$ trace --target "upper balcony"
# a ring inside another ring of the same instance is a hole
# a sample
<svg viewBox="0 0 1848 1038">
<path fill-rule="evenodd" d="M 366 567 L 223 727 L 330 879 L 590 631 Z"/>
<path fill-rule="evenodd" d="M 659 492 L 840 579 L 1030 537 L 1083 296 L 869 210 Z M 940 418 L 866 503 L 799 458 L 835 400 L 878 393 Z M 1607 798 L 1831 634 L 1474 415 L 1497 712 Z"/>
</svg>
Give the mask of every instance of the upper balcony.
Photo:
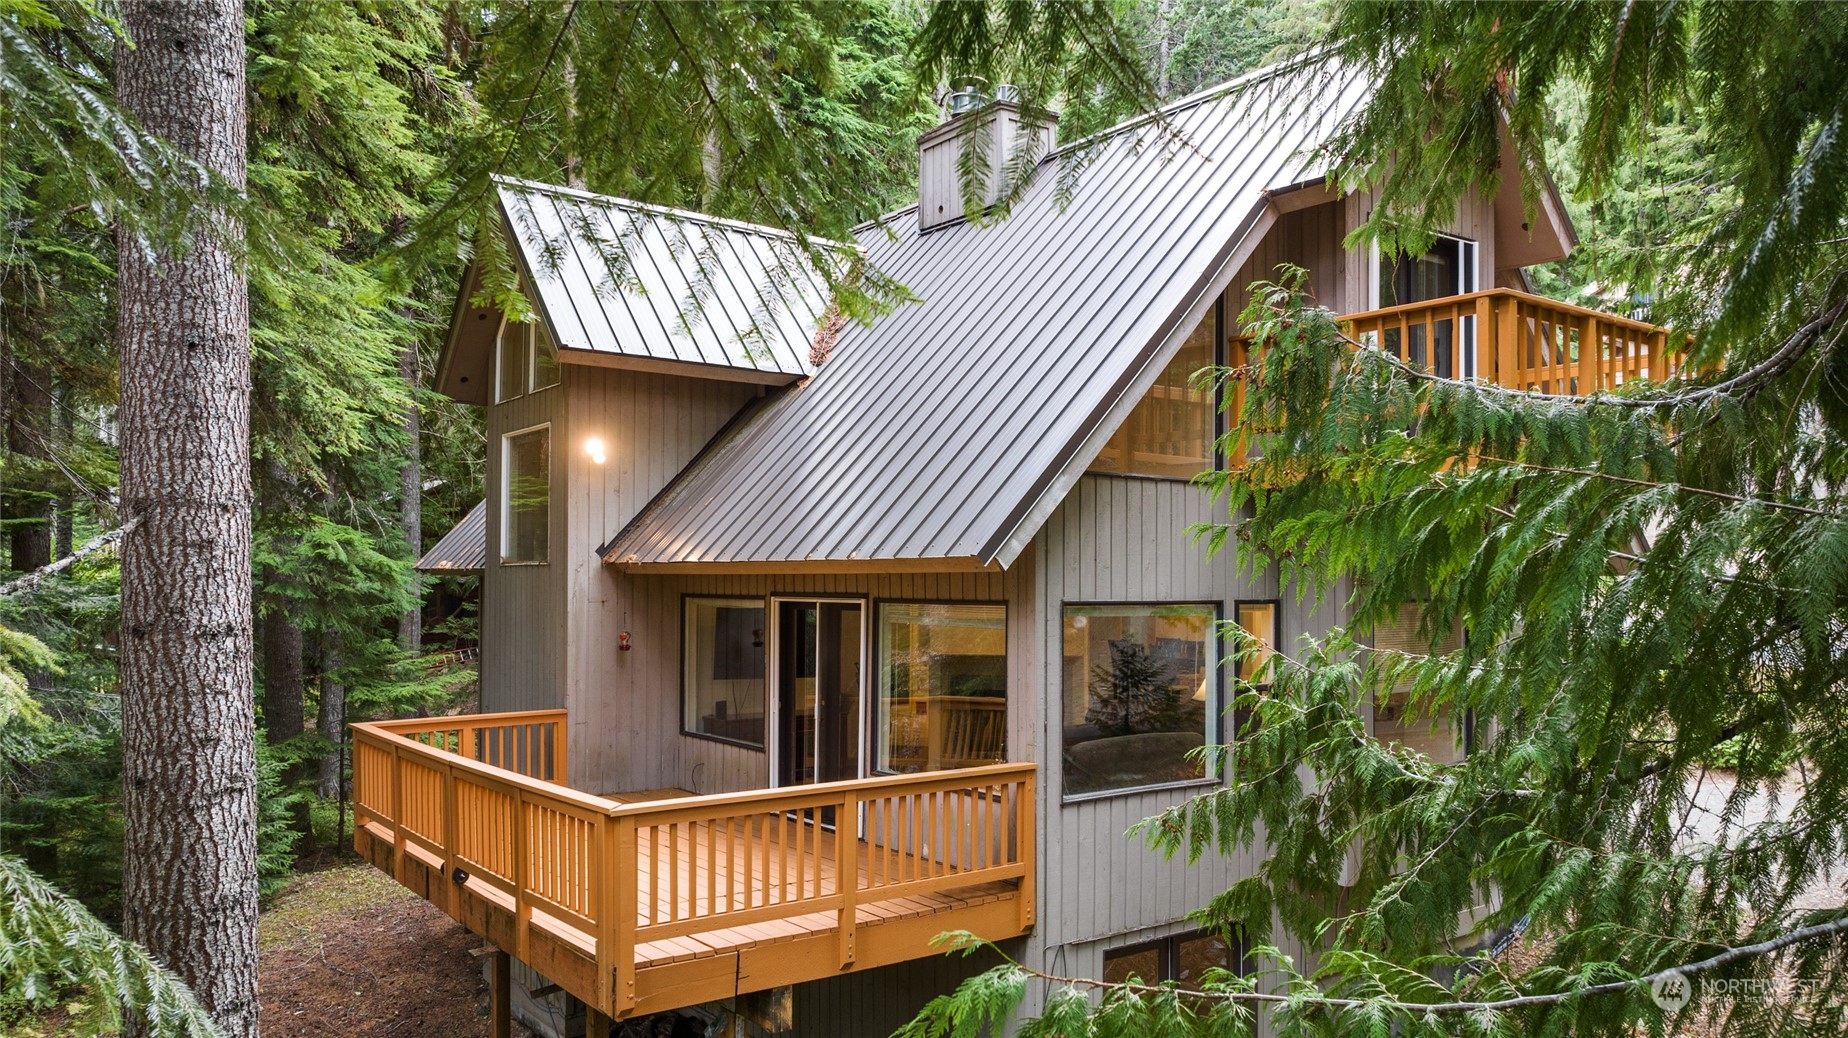
<svg viewBox="0 0 1848 1038">
<path fill-rule="evenodd" d="M 1026 933 L 1033 923 L 1035 765 L 1013 764 L 706 796 L 671 789 L 595 795 L 566 787 L 566 713 L 562 710 L 353 724 L 355 848 L 368 861 L 592 1007 L 614 1018 L 667 1010 L 941 953 L 929 940 L 946 931 L 965 930 L 995 941 Z"/>
<path fill-rule="evenodd" d="M 1556 395 L 1583 396 L 1615 389 L 1638 378 L 1662 382 L 1686 374 L 1686 350 L 1670 347 L 1666 328 L 1510 289 L 1493 289 L 1352 314 L 1341 318 L 1346 333 L 1358 342 L 1386 350 L 1414 366 L 1448 378 L 1470 379 L 1503 387 Z"/>
<path fill-rule="evenodd" d="M 1509 289 L 1494 289 L 1394 306 L 1339 317 L 1343 331 L 1358 344 L 1388 351 L 1413 366 L 1446 377 L 1556 395 L 1579 396 L 1615 389 L 1638 378 L 1665 381 L 1686 374 L 1686 351 L 1670 347 L 1668 331 L 1646 323 Z M 1092 472 L 1189 479 L 1216 464 L 1217 402 L 1213 390 L 1196 382 L 1195 372 L 1214 364 L 1221 340 L 1210 317 L 1180 350 L 1093 461 Z M 1237 368 L 1249 362 L 1249 339 L 1232 334 L 1223 337 L 1225 362 Z M 1243 409 L 1244 379 L 1228 381 L 1227 413 L 1234 422 Z M 1242 457 L 1225 459 L 1233 468 L 1242 467 Z"/>
</svg>

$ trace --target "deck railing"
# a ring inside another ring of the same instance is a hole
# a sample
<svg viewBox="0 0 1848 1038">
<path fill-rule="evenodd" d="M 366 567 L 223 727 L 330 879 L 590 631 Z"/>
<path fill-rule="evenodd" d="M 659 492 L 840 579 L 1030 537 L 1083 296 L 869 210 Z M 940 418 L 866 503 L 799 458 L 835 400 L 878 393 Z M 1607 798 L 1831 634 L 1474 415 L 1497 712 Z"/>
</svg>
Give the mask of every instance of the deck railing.
<svg viewBox="0 0 1848 1038">
<path fill-rule="evenodd" d="M 1416 366 L 1445 377 L 1473 379 L 1510 388 L 1563 395 L 1590 395 L 1641 378 L 1664 381 L 1686 374 L 1686 350 L 1679 345 L 1671 346 L 1667 330 L 1647 323 L 1509 289 L 1495 289 L 1342 316 L 1341 320 L 1351 338 L 1378 347 Z"/>
<path fill-rule="evenodd" d="M 830 912 L 836 918 L 842 967 L 853 962 L 858 905 L 1008 879 L 1017 882 L 1022 928 L 1033 923 L 1035 765 L 1015 764 L 630 804 L 576 792 L 560 784 L 566 768 L 564 711 L 354 724 L 354 801 L 357 844 L 361 828 L 391 843 L 394 869 L 407 856 L 504 904 L 513 914 L 512 953 L 525 961 L 535 925 L 588 950 L 596 961 L 597 1003 L 618 1016 L 634 1006 L 635 949 L 640 944 L 742 925 Z"/>
</svg>

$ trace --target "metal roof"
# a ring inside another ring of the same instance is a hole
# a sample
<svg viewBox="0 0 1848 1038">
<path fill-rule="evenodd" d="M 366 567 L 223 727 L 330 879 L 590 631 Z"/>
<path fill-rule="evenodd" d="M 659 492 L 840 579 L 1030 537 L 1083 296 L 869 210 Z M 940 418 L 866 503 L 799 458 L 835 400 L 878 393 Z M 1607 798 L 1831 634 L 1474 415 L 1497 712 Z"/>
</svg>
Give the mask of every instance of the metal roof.
<svg viewBox="0 0 1848 1038">
<path fill-rule="evenodd" d="M 417 561 L 415 568 L 421 572 L 452 573 L 480 572 L 485 568 L 486 546 L 485 500 L 475 506 L 429 550 Z"/>
<path fill-rule="evenodd" d="M 780 230 L 509 178 L 496 178 L 499 198 L 521 264 L 560 347 L 659 362 L 689 364 L 797 378 L 811 374 L 810 349 L 831 293 L 797 238 Z M 810 240 L 821 251 L 845 248 L 827 240 Z"/>
<path fill-rule="evenodd" d="M 868 261 L 922 297 L 867 326 L 848 325 L 824 368 L 687 471 L 601 552 L 608 563 L 642 565 L 961 560 L 974 566 L 1009 565 L 1090 461 L 1113 425 L 1134 405 L 1261 236 L 1267 192 L 1326 176 L 1326 165 L 1314 152 L 1366 97 L 1367 85 L 1355 69 L 1304 62 L 1262 71 L 1066 149 L 1048 159 L 1010 216 L 988 227 L 962 222 L 921 234 L 907 210 L 861 235 Z"/>
</svg>

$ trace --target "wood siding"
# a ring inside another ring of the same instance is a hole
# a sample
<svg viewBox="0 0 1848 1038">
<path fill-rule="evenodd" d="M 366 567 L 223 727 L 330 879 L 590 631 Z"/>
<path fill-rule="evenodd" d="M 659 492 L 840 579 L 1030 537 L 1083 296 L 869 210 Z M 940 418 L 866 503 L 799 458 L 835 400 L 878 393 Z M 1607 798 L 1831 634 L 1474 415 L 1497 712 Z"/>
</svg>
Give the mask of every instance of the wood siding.
<svg viewBox="0 0 1848 1038">
<path fill-rule="evenodd" d="M 1038 673 L 1031 661 L 1035 629 L 1030 564 L 1010 571 L 888 574 L 706 574 L 683 576 L 630 573 L 602 566 L 595 583 L 602 610 L 632 634 L 631 651 L 616 650 L 616 627 L 603 628 L 602 644 L 585 644 L 591 666 L 571 707 L 574 786 L 609 790 L 678 787 L 702 794 L 762 788 L 771 785 L 768 752 L 681 733 L 682 600 L 685 595 L 737 597 L 802 596 L 863 598 L 869 601 L 866 623 L 875 624 L 879 600 L 1004 602 L 1008 604 L 1009 760 L 1036 760 L 1038 741 L 1025 726 L 1039 688 Z"/>
<path fill-rule="evenodd" d="M 601 562 L 596 550 L 635 517 L 762 390 L 755 385 L 615 369 L 568 367 L 573 436 L 564 460 L 571 478 L 564 512 L 570 525 L 560 621 L 567 624 L 566 702 L 571 714 L 574 755 L 570 779 L 576 788 L 608 790 L 682 786 L 677 767 L 663 767 L 663 748 L 673 745 L 679 724 L 665 702 L 678 703 L 678 669 L 672 670 L 672 690 L 653 688 L 653 664 L 667 647 L 657 626 L 665 616 L 673 618 L 672 638 L 677 660 L 679 604 L 637 599 L 625 575 Z M 592 435 L 605 441 L 608 460 L 596 465 L 583 448 Z M 647 672 L 647 693 L 635 692 L 638 672 Z M 618 648 L 621 632 L 631 632 L 631 650 Z"/>
<path fill-rule="evenodd" d="M 1274 281 L 1279 278 L 1278 265 L 1288 263 L 1308 270 L 1310 288 L 1318 302 L 1338 311 L 1357 308 L 1345 306 L 1351 296 L 1349 269 L 1359 256 L 1339 246 L 1345 232 L 1343 207 L 1340 202 L 1330 202 L 1281 215 L 1234 277 L 1226 293 L 1228 325 L 1236 331 L 1239 314 L 1248 301 L 1250 284 L 1259 281 Z"/>
<path fill-rule="evenodd" d="M 481 625 L 481 707 L 489 713 L 565 707 L 564 572 L 567 526 L 562 504 L 566 477 L 559 459 L 569 434 L 565 384 L 489 406 L 486 426 L 486 556 L 483 578 Z M 551 426 L 549 561 L 544 564 L 501 565 L 501 549 L 504 434 L 550 422 Z"/>
</svg>

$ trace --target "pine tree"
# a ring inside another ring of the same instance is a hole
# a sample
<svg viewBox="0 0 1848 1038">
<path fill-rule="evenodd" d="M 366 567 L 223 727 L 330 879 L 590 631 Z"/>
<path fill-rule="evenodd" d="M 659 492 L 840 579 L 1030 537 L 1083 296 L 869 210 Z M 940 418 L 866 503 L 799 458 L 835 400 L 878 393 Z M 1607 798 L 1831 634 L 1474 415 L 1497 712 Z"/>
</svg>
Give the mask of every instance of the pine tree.
<svg viewBox="0 0 1848 1038">
<path fill-rule="evenodd" d="M 122 544 L 122 664 L 124 807 L 124 933 L 178 973 L 229 1036 L 256 1035 L 257 818 L 252 646 L 249 427 L 249 300 L 235 219 L 211 213 L 177 248 L 165 248 L 125 229 L 118 250 L 121 363 L 121 483 L 124 517 L 136 526 Z M 149 0 L 124 6 L 123 23 L 134 43 L 117 57 L 117 96 L 136 120 L 233 185 L 243 184 L 246 164 L 243 17 L 236 3 L 162 4 Z"/>
<path fill-rule="evenodd" d="M 1848 738 L 1838 720 L 1848 682 L 1848 291 L 1841 226 L 1848 209 L 1848 144 L 1839 132 L 1848 97 L 1848 13 L 1831 4 L 1349 3 L 1337 7 L 1331 44 L 1339 59 L 1364 65 L 1379 92 L 1335 146 L 1341 184 L 1374 183 L 1382 201 L 1354 242 L 1418 243 L 1472 184 L 1496 182 L 1506 132 L 1532 191 L 1561 91 L 1581 90 L 1572 186 L 1590 203 L 1611 198 L 1625 163 L 1676 112 L 1699 128 L 1701 179 L 1731 192 L 1725 211 L 1648 236 L 1649 315 L 1692 333 L 1704 375 L 1576 400 L 1444 380 L 1344 338 L 1337 320 L 1301 294 L 1301 271 L 1257 287 L 1241 324 L 1265 349 L 1239 377 L 1248 393 L 1225 453 L 1255 460 L 1210 478 L 1228 517 L 1202 531 L 1210 545 L 1310 596 L 1341 595 L 1352 624 L 1272 656 L 1266 692 L 1240 695 L 1239 780 L 1140 824 L 1137 833 L 1158 851 L 1184 856 L 1260 851 L 1265 864 L 1213 900 L 1196 921 L 1249 934 L 1265 972 L 1259 978 L 1208 977 L 1197 1001 L 1168 988 L 1053 981 L 1020 965 L 990 972 L 928 1010 L 912 1033 L 1001 1019 L 1031 983 L 1052 986 L 1045 1012 L 1023 1034 L 1251 1033 L 1247 1015 L 1263 1008 L 1281 1034 L 1638 1034 L 1702 1027 L 1724 1035 L 1842 1034 L 1848 919 L 1838 876 L 1848 845 Z M 1369 738 L 1367 708 L 1397 692 L 1411 721 L 1449 715 L 1471 728 L 1472 753 L 1454 765 Z M 1459 918 L 1487 906 L 1482 932 L 1526 935 L 1519 964 L 1464 950 Z M 1367 635 L 1413 602 L 1428 652 L 1364 650 Z M 1314 964 L 1286 962 L 1268 945 L 1279 928 L 1322 952 Z M 1681 1010 L 1651 998 L 1651 984 L 1673 975 L 1689 980 L 1694 1001 Z M 1744 982 L 1775 997 L 1727 997 L 1707 981 Z M 1692 840 L 1690 822 L 1712 808 L 1727 824 Z"/>
</svg>

